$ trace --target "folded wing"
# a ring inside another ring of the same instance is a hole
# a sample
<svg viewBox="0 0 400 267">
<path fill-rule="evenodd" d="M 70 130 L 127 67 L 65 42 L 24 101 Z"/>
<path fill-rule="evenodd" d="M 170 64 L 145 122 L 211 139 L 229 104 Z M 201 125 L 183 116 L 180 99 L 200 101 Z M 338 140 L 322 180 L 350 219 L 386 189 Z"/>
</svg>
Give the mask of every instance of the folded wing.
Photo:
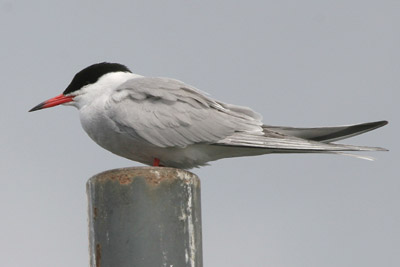
<svg viewBox="0 0 400 267">
<path fill-rule="evenodd" d="M 153 145 L 160 147 L 183 147 L 197 143 L 206 143 L 211 144 L 232 135 L 236 132 L 244 132 L 256 135 L 263 135 L 261 116 L 247 108 L 225 104 L 214 100 L 203 93 L 192 87 L 174 79 L 142 77 L 130 80 L 120 86 L 111 97 L 106 108 L 108 116 L 116 123 L 121 132 L 127 133 L 133 138 L 139 136 Z"/>
<path fill-rule="evenodd" d="M 267 126 L 262 124 L 260 115 L 248 108 L 223 103 L 215 100 L 191 86 L 177 80 L 166 78 L 141 77 L 130 80 L 120 86 L 113 94 L 106 106 L 107 114 L 116 124 L 120 132 L 128 135 L 133 138 L 141 138 L 153 145 L 159 147 L 185 147 L 189 145 L 201 143 L 206 144 L 241 147 L 248 147 L 271 150 L 275 152 L 321 152 L 385 150 L 381 148 L 356 146 L 328 143 L 352 136 L 383 126 L 387 122 L 377 122 L 350 126 L 312 128 L 300 128 Z"/>
</svg>

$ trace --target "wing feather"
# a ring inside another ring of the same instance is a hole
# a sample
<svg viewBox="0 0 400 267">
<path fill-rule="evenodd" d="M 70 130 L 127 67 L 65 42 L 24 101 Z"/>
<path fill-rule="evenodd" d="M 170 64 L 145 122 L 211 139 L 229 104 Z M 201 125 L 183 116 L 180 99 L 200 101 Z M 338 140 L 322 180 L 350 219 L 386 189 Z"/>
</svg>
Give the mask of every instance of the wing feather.
<svg viewBox="0 0 400 267">
<path fill-rule="evenodd" d="M 177 80 L 166 78 L 139 77 L 129 80 L 120 86 L 114 91 L 105 107 L 107 116 L 114 122 L 121 133 L 136 139 L 140 138 L 157 147 L 185 147 L 189 145 L 202 143 L 229 146 L 248 147 L 271 150 L 275 152 L 324 152 L 385 150 L 381 148 L 346 145 L 318 142 L 318 135 L 329 135 L 328 141 L 340 139 L 342 135 L 347 137 L 355 134 L 352 130 L 344 133 L 336 134 L 337 131 L 343 131 L 343 128 L 325 130 L 320 128 L 315 135 L 315 129 L 297 129 L 285 127 L 276 127 L 263 125 L 261 121 L 262 116 L 248 108 L 224 103 L 217 101 L 193 87 Z M 368 125 L 359 131 L 368 131 L 372 127 Z M 311 140 L 303 139 L 303 135 L 311 138 Z M 297 137 L 288 133 L 298 133 Z"/>
<path fill-rule="evenodd" d="M 265 131 L 271 130 L 282 133 L 288 135 L 299 137 L 305 139 L 323 142 L 332 142 L 344 139 L 368 132 L 369 131 L 376 129 L 385 125 L 389 122 L 386 121 L 378 121 L 374 122 L 371 122 L 351 125 L 328 127 L 299 128 L 293 127 L 278 126 L 274 126 L 262 125 Z"/>
<path fill-rule="evenodd" d="M 152 144 L 161 147 L 183 147 L 196 143 L 215 143 L 237 132 L 245 132 L 263 135 L 261 116 L 247 108 L 222 103 L 214 100 L 195 88 L 173 79 L 161 78 L 142 77 L 129 80 L 123 84 L 114 92 L 106 106 L 107 114 L 116 124 L 120 131 L 128 134 L 135 138 L 140 137 Z"/>
</svg>

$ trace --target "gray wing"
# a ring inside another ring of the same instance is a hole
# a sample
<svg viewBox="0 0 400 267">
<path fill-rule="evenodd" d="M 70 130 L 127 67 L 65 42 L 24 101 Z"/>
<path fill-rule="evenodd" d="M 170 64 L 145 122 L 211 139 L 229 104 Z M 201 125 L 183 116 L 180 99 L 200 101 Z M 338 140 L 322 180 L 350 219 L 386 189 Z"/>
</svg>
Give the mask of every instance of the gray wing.
<svg viewBox="0 0 400 267">
<path fill-rule="evenodd" d="M 161 147 L 184 147 L 191 144 L 200 143 L 215 143 L 237 132 L 241 132 L 256 135 L 263 135 L 261 116 L 248 108 L 230 105 L 216 101 L 194 88 L 177 80 L 166 78 L 157 78 L 143 77 L 130 80 L 123 84 L 114 92 L 106 106 L 107 113 L 121 131 L 135 137 L 139 136 L 154 145 Z"/>
<path fill-rule="evenodd" d="M 129 80 L 118 88 L 112 95 L 106 108 L 108 116 L 115 122 L 120 131 L 129 135 L 133 138 L 139 137 L 158 147 L 184 147 L 192 144 L 203 143 L 228 146 L 249 147 L 273 150 L 277 152 L 309 152 L 381 150 L 377 148 L 324 143 L 288 135 L 276 130 L 266 130 L 263 126 L 260 115 L 248 108 L 224 103 L 215 100 L 191 86 L 177 80 L 166 78 L 155 78 L 143 77 Z"/>
</svg>

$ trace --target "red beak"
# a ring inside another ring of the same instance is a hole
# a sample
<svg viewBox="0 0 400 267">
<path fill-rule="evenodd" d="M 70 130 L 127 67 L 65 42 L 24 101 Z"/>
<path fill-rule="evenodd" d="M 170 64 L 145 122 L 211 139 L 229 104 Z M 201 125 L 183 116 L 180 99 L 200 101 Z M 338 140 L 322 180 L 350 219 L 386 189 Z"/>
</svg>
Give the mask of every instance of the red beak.
<svg viewBox="0 0 400 267">
<path fill-rule="evenodd" d="M 34 107 L 30 110 L 28 111 L 30 112 L 42 109 L 48 108 L 59 105 L 65 103 L 71 102 L 73 100 L 73 96 L 66 96 L 62 94 L 60 95 L 55 97 L 47 100 L 41 103 Z"/>
</svg>

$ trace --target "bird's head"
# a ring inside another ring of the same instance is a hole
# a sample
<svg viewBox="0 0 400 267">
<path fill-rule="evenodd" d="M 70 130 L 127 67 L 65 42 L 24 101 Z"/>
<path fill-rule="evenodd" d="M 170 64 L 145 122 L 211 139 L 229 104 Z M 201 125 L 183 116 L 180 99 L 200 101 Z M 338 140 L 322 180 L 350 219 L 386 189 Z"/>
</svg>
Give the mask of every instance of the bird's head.
<svg viewBox="0 0 400 267">
<path fill-rule="evenodd" d="M 123 64 L 103 62 L 101 63 L 94 64 L 78 72 L 74 77 L 71 82 L 62 94 L 45 101 L 32 108 L 29 112 L 52 107 L 62 104 L 76 105 L 79 107 L 80 102 L 86 102 L 92 100 L 96 95 L 104 93 L 104 90 L 115 87 L 116 85 L 121 84 L 124 80 L 123 76 L 132 72 Z"/>
</svg>

